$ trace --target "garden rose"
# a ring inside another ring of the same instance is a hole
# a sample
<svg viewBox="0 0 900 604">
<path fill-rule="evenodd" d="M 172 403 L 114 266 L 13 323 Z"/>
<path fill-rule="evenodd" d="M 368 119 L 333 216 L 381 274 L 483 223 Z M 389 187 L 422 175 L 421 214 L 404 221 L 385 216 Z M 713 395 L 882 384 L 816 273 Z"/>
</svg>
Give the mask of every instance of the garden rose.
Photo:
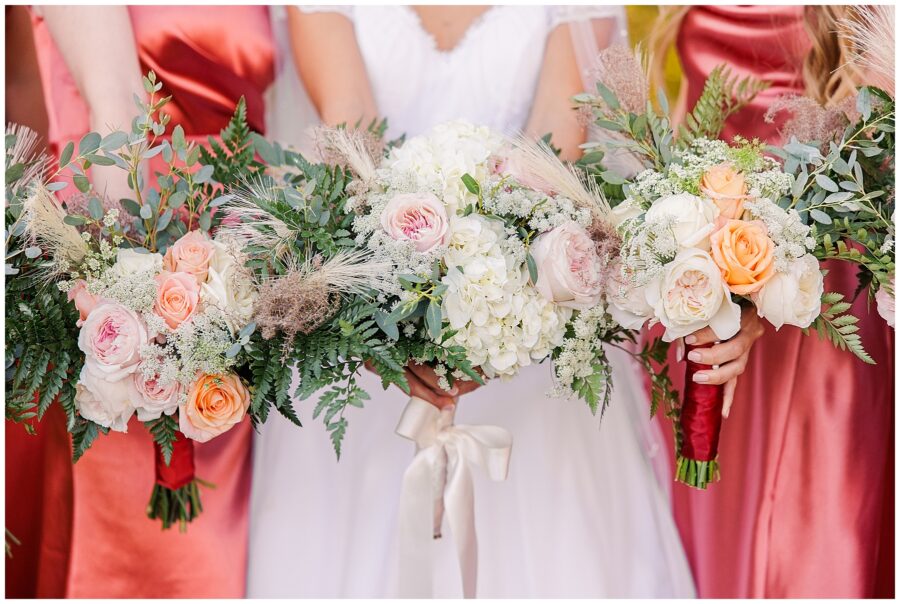
<svg viewBox="0 0 900 604">
<path fill-rule="evenodd" d="M 137 314 L 118 303 L 104 300 L 96 305 L 84 322 L 79 333 L 78 346 L 85 355 L 85 364 L 95 376 L 113 382 L 121 380 L 135 371 L 140 361 L 140 349 L 148 343 L 149 338 L 146 326 Z"/>
<path fill-rule="evenodd" d="M 647 211 L 645 217 L 646 221 L 668 219 L 673 220 L 672 228 L 676 243 L 681 248 L 697 248 L 709 251 L 709 235 L 713 232 L 718 211 L 715 205 L 710 200 L 684 193 L 661 198 L 653 203 Z"/>
<path fill-rule="evenodd" d="M 817 259 L 810 253 L 790 263 L 788 271 L 775 273 L 760 290 L 751 295 L 759 316 L 765 318 L 777 329 L 786 324 L 804 328 L 808 327 L 821 312 L 821 300 L 824 289 L 824 281 Z"/>
<path fill-rule="evenodd" d="M 173 379 L 164 387 L 159 380 L 159 375 L 148 379 L 140 369 L 134 373 L 133 381 L 138 397 L 135 404 L 139 421 L 147 421 L 158 419 L 162 414 L 171 415 L 177 410 L 181 388 L 180 384 Z"/>
<path fill-rule="evenodd" d="M 607 282 L 606 287 L 607 298 L 609 302 L 607 311 L 617 323 L 627 329 L 640 329 L 653 314 L 653 308 L 647 303 L 645 286 L 635 287 L 628 283 L 619 266 L 613 266 L 610 272 L 610 277 Z"/>
<path fill-rule="evenodd" d="M 562 225 L 538 236 L 531 247 L 531 253 L 537 266 L 538 279 L 535 287 L 545 298 L 563 307 L 582 310 L 588 309 L 599 303 L 603 287 L 601 280 L 602 267 L 593 241 L 584 229 L 572 220 Z"/>
<path fill-rule="evenodd" d="M 79 381 L 76 385 L 75 405 L 80 415 L 85 418 L 114 431 L 127 432 L 127 424 L 135 410 L 135 403 L 139 397 L 133 385 L 131 375 L 115 381 L 110 381 L 104 376 L 94 374 L 86 364 L 82 369 Z"/>
<path fill-rule="evenodd" d="M 79 279 L 74 284 L 69 290 L 67 296 L 69 301 L 74 302 L 76 308 L 79 312 L 79 319 L 76 323 L 77 326 L 81 327 L 90 313 L 96 306 L 101 299 L 87 291 L 86 281 Z"/>
<path fill-rule="evenodd" d="M 728 220 L 710 239 L 713 259 L 722 271 L 722 275 L 732 292 L 741 295 L 747 295 L 758 290 L 775 274 L 774 261 L 774 242 L 769 238 L 765 225 L 760 221 Z"/>
<path fill-rule="evenodd" d="M 395 240 L 408 240 L 413 242 L 417 251 L 427 252 L 446 242 L 448 231 L 448 218 L 443 203 L 432 193 L 408 193 L 395 195 L 385 207 L 381 217 L 381 224 L 386 233 Z"/>
<path fill-rule="evenodd" d="M 625 222 L 642 214 L 643 210 L 637 202 L 630 198 L 627 198 L 613 208 L 610 213 L 610 221 L 613 226 L 617 228 Z"/>
<path fill-rule="evenodd" d="M 731 300 L 730 294 L 717 266 L 706 251 L 695 249 L 687 249 L 678 253 L 673 261 L 667 264 L 663 273 L 647 286 L 647 302 L 653 307 L 655 316 L 666 328 L 663 340 L 670 341 L 682 337 L 707 326 L 711 328 L 719 339 L 724 340 L 732 337 L 740 330 L 741 308 Z"/>
<path fill-rule="evenodd" d="M 184 272 L 193 275 L 199 284 L 206 281 L 210 261 L 215 249 L 209 238 L 200 231 L 191 231 L 183 236 L 171 246 L 167 250 L 163 260 L 163 268 L 170 272 Z"/>
<path fill-rule="evenodd" d="M 242 420 L 250 404 L 250 394 L 237 375 L 231 374 L 223 375 L 203 375 L 191 386 L 186 403 L 180 407 L 179 428 L 185 436 L 199 442 L 205 442 L 229 430 Z"/>
<path fill-rule="evenodd" d="M 159 253 L 139 252 L 132 249 L 122 248 L 117 251 L 117 259 L 113 269 L 118 275 L 124 275 L 147 271 L 157 273 L 162 270 L 163 258 Z"/>
<path fill-rule="evenodd" d="M 175 329 L 181 324 L 191 318 L 198 308 L 200 288 L 195 278 L 190 274 L 183 272 L 169 273 L 165 272 L 155 277 L 158 286 L 157 297 L 153 310 L 158 315 L 163 318 L 170 329 Z"/>
<path fill-rule="evenodd" d="M 251 274 L 235 257 L 238 252 L 219 242 L 213 241 L 216 248 L 208 273 L 207 282 L 201 285 L 201 295 L 204 300 L 224 313 L 226 323 L 232 332 L 238 331 L 247 324 L 252 316 L 257 293 L 252 281 Z"/>
<path fill-rule="evenodd" d="M 730 162 L 724 162 L 708 169 L 701 179 L 701 191 L 715 203 L 723 217 L 730 219 L 739 219 L 743 213 L 743 205 L 747 195 L 747 187 L 743 173 L 736 170 Z"/>
</svg>

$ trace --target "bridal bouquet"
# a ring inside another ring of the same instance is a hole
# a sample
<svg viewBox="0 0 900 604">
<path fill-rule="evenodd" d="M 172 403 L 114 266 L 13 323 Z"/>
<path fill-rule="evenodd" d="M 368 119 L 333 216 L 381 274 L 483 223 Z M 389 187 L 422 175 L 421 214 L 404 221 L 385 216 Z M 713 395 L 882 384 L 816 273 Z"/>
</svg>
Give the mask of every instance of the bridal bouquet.
<svg viewBox="0 0 900 604">
<path fill-rule="evenodd" d="M 356 374 L 368 360 L 384 381 L 410 391 L 401 368 L 409 362 L 430 364 L 448 391 L 457 380 L 483 382 L 484 378 L 510 379 L 524 366 L 553 359 L 557 395 L 581 397 L 596 411 L 605 407 L 612 388 L 603 342 L 619 345 L 635 337 L 614 320 L 606 303 L 607 283 L 621 241 L 608 221 L 606 200 L 543 144 L 509 141 L 486 128 L 455 121 L 385 149 L 377 133 L 331 129 L 319 131 L 321 163 L 311 163 L 298 154 L 257 140 L 257 149 L 271 168 L 268 175 L 230 198 L 222 207 L 228 217 L 223 229 L 242 241 L 262 285 L 255 320 L 265 340 L 265 356 L 252 363 L 259 375 L 251 408 L 281 407 L 290 398 L 292 365 L 300 373 L 295 395 L 301 400 L 324 388 L 313 416 L 322 416 L 338 453 L 347 427 L 346 407 L 363 405 L 368 396 L 356 383 Z M 660 355 L 658 346 L 632 352 L 645 366 Z"/>
<path fill-rule="evenodd" d="M 882 194 L 862 189 L 862 166 L 851 149 L 864 144 L 858 135 L 833 147 L 827 159 L 809 153 L 785 166 L 765 154 L 762 144 L 737 137 L 732 144 L 715 139 L 728 116 L 751 100 L 762 86 L 749 79 L 738 81 L 721 68 L 713 71 L 700 99 L 677 134 L 670 128 L 662 95 L 658 112 L 646 97 L 646 78 L 637 59 L 619 47 L 600 56 L 608 77 L 597 84 L 598 95 L 579 95 L 575 101 L 591 111 L 597 126 L 615 132 L 601 147 L 630 154 L 642 168 L 628 175 L 600 171 L 597 176 L 609 186 L 621 186 L 621 201 L 613 211 L 623 240 L 617 291 L 611 300 L 617 318 L 627 327 L 638 328 L 648 321 L 663 324 L 667 342 L 709 326 L 721 341 L 733 337 L 740 328 L 741 306 L 750 306 L 777 328 L 790 324 L 805 329 L 812 326 L 836 345 L 871 363 L 856 332 L 858 319 L 851 315 L 841 293 L 825 293 L 820 260 L 836 257 L 858 263 L 878 280 L 893 270 L 893 262 L 885 253 L 885 246 L 869 257 L 835 241 L 866 223 L 859 236 L 867 240 L 871 232 L 882 233 L 881 243 L 893 241 L 872 202 Z M 692 374 L 707 367 L 688 361 L 684 401 L 674 409 L 679 426 L 676 479 L 701 489 L 718 477 L 717 452 L 723 397 L 723 387 L 695 383 Z M 825 174 L 829 166 L 848 176 L 841 187 Z M 795 141 L 777 156 L 809 150 Z"/>
<path fill-rule="evenodd" d="M 104 137 L 92 132 L 62 151 L 58 169 L 51 174 L 49 158 L 33 153 L 35 137 L 25 129 L 11 128 L 7 135 L 7 239 L 6 243 L 7 419 L 22 421 L 41 415 L 56 400 L 67 412 L 76 462 L 101 432 L 127 432 L 129 420 L 135 415 L 155 437 L 156 476 L 147 515 L 161 520 L 164 529 L 176 521 L 183 527 L 201 511 L 198 482 L 194 474 L 193 442 L 205 442 L 231 429 L 248 414 L 251 386 L 241 374 L 251 349 L 252 318 L 256 289 L 240 247 L 225 237 L 209 236 L 222 183 L 254 170 L 252 152 L 246 153 L 247 132 L 241 103 L 222 140 L 207 150 L 187 143 L 177 126 L 170 141 L 157 141 L 168 121 L 158 112 L 168 100 L 155 97 L 160 85 L 151 73 L 144 81 L 151 102 L 141 104 L 144 115 L 136 119 L 131 133 L 114 132 Z M 103 203 L 85 175 L 91 165 L 118 166 L 126 171 L 135 198 Z M 167 172 L 156 174 L 160 189 L 150 189 L 143 183 L 146 160 L 161 154 Z M 63 205 L 53 193 L 69 184 L 59 178 L 67 169 L 79 191 Z"/>
</svg>

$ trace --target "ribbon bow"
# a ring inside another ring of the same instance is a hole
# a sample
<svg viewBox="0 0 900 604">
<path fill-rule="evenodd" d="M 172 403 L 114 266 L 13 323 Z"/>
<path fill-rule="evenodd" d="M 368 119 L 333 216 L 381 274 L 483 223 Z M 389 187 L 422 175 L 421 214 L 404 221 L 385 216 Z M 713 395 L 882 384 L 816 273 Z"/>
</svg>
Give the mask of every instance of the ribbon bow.
<svg viewBox="0 0 900 604">
<path fill-rule="evenodd" d="M 482 467 L 493 481 L 506 480 L 513 437 L 501 427 L 486 425 L 453 425 L 455 408 L 440 410 L 420 398 L 412 397 L 404 410 L 396 430 L 397 434 L 416 443 L 418 451 L 404 475 L 399 516 L 400 597 L 429 598 L 433 592 L 433 539 L 440 538 L 442 521 L 445 511 L 456 545 L 463 585 L 464 598 L 475 598 L 477 582 L 477 542 L 474 518 L 474 492 L 470 464 Z"/>
</svg>

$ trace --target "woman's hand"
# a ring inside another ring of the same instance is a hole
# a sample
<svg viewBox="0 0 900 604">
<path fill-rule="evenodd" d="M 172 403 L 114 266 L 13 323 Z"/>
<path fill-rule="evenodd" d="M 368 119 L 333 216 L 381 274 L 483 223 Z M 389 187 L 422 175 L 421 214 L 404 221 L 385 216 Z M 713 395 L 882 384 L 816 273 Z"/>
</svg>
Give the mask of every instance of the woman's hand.
<svg viewBox="0 0 900 604">
<path fill-rule="evenodd" d="M 410 389 L 410 396 L 414 396 L 427 401 L 439 409 L 443 409 L 448 406 L 457 404 L 459 396 L 472 391 L 480 386 L 477 382 L 458 380 L 449 391 L 443 390 L 439 384 L 439 378 L 430 366 L 411 361 L 404 370 Z M 366 367 L 371 371 L 377 373 L 371 363 L 366 363 Z"/>
<path fill-rule="evenodd" d="M 695 349 L 688 353 L 688 359 L 695 362 L 718 367 L 695 373 L 693 377 L 694 382 L 717 385 L 725 384 L 724 397 L 723 417 L 728 417 L 733 400 L 738 376 L 744 372 L 749 358 L 749 352 L 756 340 L 764 333 L 764 329 L 755 309 L 751 307 L 742 307 L 741 327 L 738 333 L 730 339 L 705 349 Z M 698 345 L 714 342 L 718 339 L 712 330 L 708 327 L 685 337 L 683 342 L 679 342 L 677 355 L 679 362 L 684 356 L 684 345 Z"/>
</svg>

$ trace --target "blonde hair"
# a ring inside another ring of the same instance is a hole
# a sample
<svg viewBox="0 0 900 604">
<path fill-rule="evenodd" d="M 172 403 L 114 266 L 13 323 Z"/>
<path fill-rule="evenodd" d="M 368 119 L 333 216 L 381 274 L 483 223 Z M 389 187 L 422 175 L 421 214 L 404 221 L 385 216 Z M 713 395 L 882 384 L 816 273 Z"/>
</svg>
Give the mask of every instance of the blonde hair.
<svg viewBox="0 0 900 604">
<path fill-rule="evenodd" d="M 818 5 L 804 7 L 804 23 L 812 45 L 805 56 L 802 73 L 807 95 L 826 105 L 833 105 L 855 93 L 855 87 L 863 82 L 862 74 L 853 62 L 854 49 L 849 38 L 838 34 L 841 22 L 847 19 L 858 18 L 856 8 L 851 6 Z M 665 63 L 668 52 L 675 44 L 683 19 L 692 6 L 662 6 L 648 40 L 652 58 L 650 72 L 655 87 L 664 86 Z"/>
</svg>

